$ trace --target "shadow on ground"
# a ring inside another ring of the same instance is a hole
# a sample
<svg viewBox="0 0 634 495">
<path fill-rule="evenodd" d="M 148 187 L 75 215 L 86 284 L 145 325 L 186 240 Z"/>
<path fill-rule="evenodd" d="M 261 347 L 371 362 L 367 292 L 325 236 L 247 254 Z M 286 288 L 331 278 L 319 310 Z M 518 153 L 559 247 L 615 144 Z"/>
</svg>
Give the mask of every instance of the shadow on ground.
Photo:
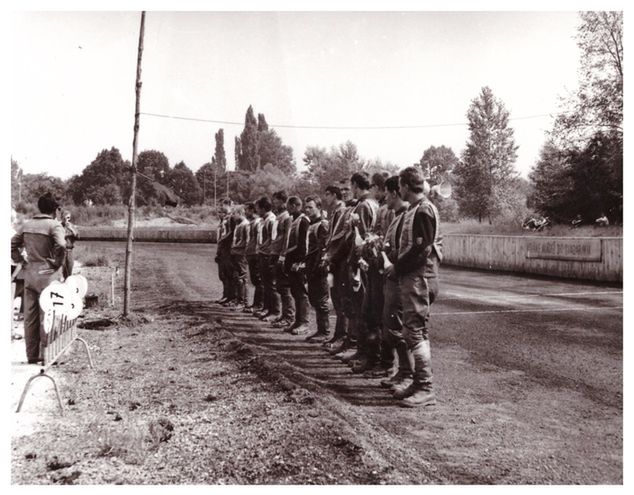
<svg viewBox="0 0 634 495">
<path fill-rule="evenodd" d="M 248 313 L 239 313 L 213 303 L 207 302 L 176 301 L 162 306 L 157 310 L 167 317 L 171 315 L 187 316 L 212 323 L 231 333 L 245 343 L 259 347 L 274 360 L 284 360 L 308 378 L 353 405 L 360 406 L 385 406 L 394 407 L 395 403 L 388 391 L 380 387 L 378 379 L 352 373 L 348 365 L 333 357 L 319 344 L 306 343 L 305 336 L 294 336 L 274 328 Z M 331 327 L 335 326 L 333 320 Z"/>
</svg>

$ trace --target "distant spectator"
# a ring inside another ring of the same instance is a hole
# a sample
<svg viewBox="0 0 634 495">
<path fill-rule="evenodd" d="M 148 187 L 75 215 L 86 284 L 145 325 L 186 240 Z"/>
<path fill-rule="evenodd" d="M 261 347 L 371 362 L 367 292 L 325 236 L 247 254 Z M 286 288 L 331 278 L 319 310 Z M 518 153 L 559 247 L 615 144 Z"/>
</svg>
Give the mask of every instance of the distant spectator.
<svg viewBox="0 0 634 495">
<path fill-rule="evenodd" d="M 64 279 L 72 275 L 74 262 L 73 251 L 76 240 L 79 239 L 79 233 L 77 227 L 70 222 L 71 218 L 71 214 L 68 210 L 64 210 L 62 218 L 62 224 L 65 230 L 66 250 L 66 255 L 63 267 L 62 268 L 62 272 Z"/>
</svg>

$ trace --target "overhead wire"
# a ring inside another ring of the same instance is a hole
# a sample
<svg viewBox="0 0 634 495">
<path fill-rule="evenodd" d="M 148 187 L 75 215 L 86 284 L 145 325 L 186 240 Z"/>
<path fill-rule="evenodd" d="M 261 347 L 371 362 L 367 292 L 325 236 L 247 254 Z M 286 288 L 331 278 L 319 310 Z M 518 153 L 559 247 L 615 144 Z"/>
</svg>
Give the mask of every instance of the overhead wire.
<svg viewBox="0 0 634 495">
<path fill-rule="evenodd" d="M 275 124 L 273 123 L 267 124 L 271 127 L 278 128 L 301 129 L 330 130 L 387 130 L 410 129 L 448 127 L 467 126 L 469 122 L 461 122 L 459 123 L 423 124 L 411 125 L 379 126 L 331 126 L 309 125 L 287 124 Z M 244 122 L 222 120 L 201 118 L 164 114 L 145 112 L 140 112 L 140 114 L 152 117 L 209 123 L 231 125 L 244 125 Z M 512 121 L 519 120 L 525 120 L 546 117 L 552 117 L 552 114 L 537 114 L 533 115 L 511 118 L 508 119 Z"/>
</svg>

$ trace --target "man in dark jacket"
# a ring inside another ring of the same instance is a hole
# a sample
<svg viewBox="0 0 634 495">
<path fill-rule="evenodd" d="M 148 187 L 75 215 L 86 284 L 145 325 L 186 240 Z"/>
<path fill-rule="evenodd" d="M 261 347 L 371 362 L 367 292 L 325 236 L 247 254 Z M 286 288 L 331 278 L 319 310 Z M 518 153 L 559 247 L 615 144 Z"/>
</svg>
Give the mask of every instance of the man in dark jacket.
<svg viewBox="0 0 634 495">
<path fill-rule="evenodd" d="M 66 244 L 64 228 L 55 216 L 62 209 L 50 192 L 38 198 L 38 207 L 41 213 L 24 223 L 18 230 L 11 240 L 11 252 L 13 261 L 22 264 L 25 284 L 24 297 L 24 324 L 27 360 L 31 365 L 42 361 L 42 351 L 46 344 L 46 335 L 43 328 L 43 313 L 39 306 L 39 295 L 54 280 L 59 280 L 60 276 L 59 270 L 64 261 Z M 20 251 L 24 249 L 25 257 Z"/>
<path fill-rule="evenodd" d="M 408 167 L 399 173 L 400 196 L 411 204 L 404 214 L 400 236 L 398 255 L 393 267 L 394 274 L 398 277 L 398 282 L 403 312 L 402 333 L 413 358 L 414 370 L 412 383 L 394 389 L 394 397 L 401 400 L 403 406 L 412 407 L 432 405 L 436 403 L 432 380 L 431 355 L 428 326 L 430 307 L 438 293 L 438 267 L 442 260 L 441 239 L 439 231 L 439 219 L 437 209 L 425 196 L 425 180 L 420 169 L 416 167 Z M 389 268 L 387 276 L 391 276 Z"/>
</svg>

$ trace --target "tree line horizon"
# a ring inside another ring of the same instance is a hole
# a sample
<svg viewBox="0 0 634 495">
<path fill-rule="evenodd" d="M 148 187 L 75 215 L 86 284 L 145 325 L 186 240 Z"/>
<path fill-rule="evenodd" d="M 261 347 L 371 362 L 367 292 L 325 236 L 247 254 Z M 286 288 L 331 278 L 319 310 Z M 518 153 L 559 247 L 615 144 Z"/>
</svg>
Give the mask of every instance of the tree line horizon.
<svg viewBox="0 0 634 495">
<path fill-rule="evenodd" d="M 467 112 L 469 135 L 460 156 L 443 144 L 427 147 L 418 162 L 400 167 L 380 159 L 365 159 L 359 156 L 356 145 L 350 141 L 332 147 L 308 146 L 303 155 L 304 170 L 298 172 L 292 148 L 284 144 L 262 113 L 256 115 L 252 106 L 247 107 L 243 131 L 235 139 L 235 171 L 227 171 L 223 128 L 216 131 L 214 156 L 194 172 L 181 160 L 171 168 L 166 155 L 157 149 L 139 152 L 137 163 L 138 177 L 136 201 L 138 205 L 171 204 L 176 201 L 186 206 L 208 204 L 227 196 L 240 204 L 283 189 L 301 197 L 323 192 L 326 186 L 348 179 L 355 172 L 397 174 L 400 168 L 411 165 L 422 167 L 431 184 L 448 181 L 453 187 L 452 199 L 438 199 L 441 219 L 452 221 L 466 216 L 491 223 L 496 219 L 519 220 L 534 213 L 550 217 L 553 222 L 568 222 L 579 215 L 589 222 L 601 215 L 607 215 L 613 223 L 622 223 L 623 185 L 623 73 L 622 12 L 582 12 L 576 40 L 581 52 L 578 91 L 564 98 L 552 129 L 547 133 L 538 159 L 526 180 L 515 169 L 517 147 L 505 104 L 485 85 L 471 102 Z M 18 163 L 12 160 L 12 203 L 19 211 L 25 202 L 32 202 L 43 190 L 50 190 L 74 204 L 114 205 L 126 203 L 130 195 L 131 167 L 115 146 L 101 151 L 82 172 L 66 180 L 44 174 L 23 174 Z"/>
</svg>

